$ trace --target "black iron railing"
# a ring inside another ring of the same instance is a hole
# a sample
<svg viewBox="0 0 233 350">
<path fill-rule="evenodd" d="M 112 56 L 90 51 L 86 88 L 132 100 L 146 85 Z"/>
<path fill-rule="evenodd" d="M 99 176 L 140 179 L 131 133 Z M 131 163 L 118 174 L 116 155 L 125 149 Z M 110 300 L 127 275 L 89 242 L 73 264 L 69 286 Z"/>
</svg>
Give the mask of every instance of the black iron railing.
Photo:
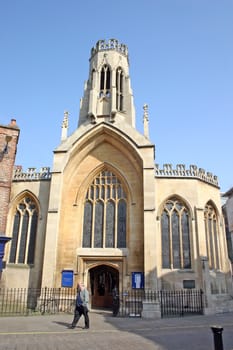
<svg viewBox="0 0 233 350">
<path fill-rule="evenodd" d="M 189 289 L 172 291 L 164 290 L 159 291 L 143 290 L 136 290 L 124 291 L 118 294 L 118 300 L 113 300 L 113 315 L 123 317 L 141 317 L 143 309 L 143 302 L 150 302 L 159 305 L 161 317 L 170 317 L 174 316 L 179 317 L 194 314 L 203 314 L 203 292 L 200 290 Z M 11 316 L 16 315 L 21 316 L 37 314 L 73 313 L 75 304 L 76 294 L 76 289 L 70 288 L 44 288 L 40 289 L 28 288 L 20 288 L 6 289 L 0 288 L 0 316 Z"/>
<path fill-rule="evenodd" d="M 197 314 L 203 314 L 204 303 L 203 302 L 203 290 L 187 289 L 184 290 L 175 290 L 177 291 L 169 290 L 163 290 L 159 292 L 159 297 L 161 313 L 161 317 L 181 316 Z"/>
<path fill-rule="evenodd" d="M 202 290 L 188 289 L 183 290 L 163 290 L 159 291 L 143 290 L 136 290 L 126 291 L 119 294 L 119 307 L 118 316 L 122 316 L 141 317 L 143 309 L 143 301 L 159 304 L 160 307 L 161 317 L 180 317 L 188 315 L 203 314 L 203 294 Z"/>
<path fill-rule="evenodd" d="M 76 289 L 64 288 L 44 288 L 40 289 L 30 288 L 13 288 L 11 289 L 0 289 L 0 316 L 17 315 L 48 314 L 56 313 L 61 312 L 73 312 L 74 308 L 76 293 Z"/>
</svg>

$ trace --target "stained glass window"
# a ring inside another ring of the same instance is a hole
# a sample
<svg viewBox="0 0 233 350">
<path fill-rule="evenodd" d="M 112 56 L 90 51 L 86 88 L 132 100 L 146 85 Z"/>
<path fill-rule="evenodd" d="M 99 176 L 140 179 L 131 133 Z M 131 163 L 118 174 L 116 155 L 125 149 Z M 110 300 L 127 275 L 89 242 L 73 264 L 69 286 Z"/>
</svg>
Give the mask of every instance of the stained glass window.
<svg viewBox="0 0 233 350">
<path fill-rule="evenodd" d="M 103 227 L 104 211 L 104 207 L 103 202 L 99 201 L 97 201 L 95 207 L 95 217 L 94 236 L 94 247 L 99 248 L 101 248 L 103 245 Z"/>
<path fill-rule="evenodd" d="M 206 243 L 208 259 L 209 259 L 209 265 L 210 269 L 220 269 L 219 252 L 218 230 L 217 219 L 217 215 L 215 210 L 211 203 L 208 203 L 205 207 L 204 215 L 205 225 Z"/>
<path fill-rule="evenodd" d="M 86 193 L 84 208 L 83 233 L 83 240 L 82 247 L 109 248 L 126 247 L 127 217 L 127 195 L 121 182 L 113 172 L 106 170 L 100 172 L 97 177 L 93 180 Z"/>
<path fill-rule="evenodd" d="M 108 248 L 113 248 L 115 245 L 115 203 L 111 200 L 112 201 L 108 201 L 106 205 L 106 239 L 105 246 Z"/>
<path fill-rule="evenodd" d="M 28 231 L 29 219 L 29 215 L 27 211 L 26 210 L 23 216 L 22 225 L 21 235 L 19 251 L 18 263 L 24 263 L 25 259 L 26 247 Z"/>
<path fill-rule="evenodd" d="M 124 200 L 120 200 L 118 203 L 118 241 L 117 246 L 120 248 L 122 248 L 126 246 L 126 237 L 125 233 L 126 231 L 126 203 Z"/>
<path fill-rule="evenodd" d="M 9 260 L 10 263 L 30 264 L 34 263 L 36 236 L 38 220 L 38 215 L 37 206 L 35 202 L 31 198 L 27 196 L 19 202 L 16 208 L 14 219 L 12 236 Z"/>
<path fill-rule="evenodd" d="M 84 212 L 84 216 L 83 235 L 83 247 L 89 247 L 91 246 L 92 230 L 92 220 L 93 204 L 89 201 L 88 200 L 85 204 Z M 91 191 L 90 191 L 91 193 L 93 192 Z"/>
<path fill-rule="evenodd" d="M 169 218 L 168 214 L 164 211 L 161 218 L 162 234 L 162 260 L 163 268 L 169 268 L 171 263 L 170 260 L 170 236 L 169 231 L 170 233 L 169 226 Z"/>
<path fill-rule="evenodd" d="M 191 268 L 190 236 L 190 215 L 188 210 L 184 203 L 180 200 L 176 198 L 170 198 L 164 205 L 161 217 L 162 248 L 162 267 L 165 268 L 176 269 L 180 269 Z"/>
<path fill-rule="evenodd" d="M 20 220 L 20 212 L 17 210 L 15 214 L 14 221 L 13 231 L 12 235 L 11 246 L 9 262 L 12 263 L 14 263 L 16 260 L 16 256 L 18 241 L 19 232 Z"/>
<path fill-rule="evenodd" d="M 189 224 L 189 217 L 187 212 L 185 211 L 184 211 L 181 218 L 182 232 L 182 236 L 183 254 L 183 267 L 186 268 L 191 268 L 190 246 Z"/>
</svg>

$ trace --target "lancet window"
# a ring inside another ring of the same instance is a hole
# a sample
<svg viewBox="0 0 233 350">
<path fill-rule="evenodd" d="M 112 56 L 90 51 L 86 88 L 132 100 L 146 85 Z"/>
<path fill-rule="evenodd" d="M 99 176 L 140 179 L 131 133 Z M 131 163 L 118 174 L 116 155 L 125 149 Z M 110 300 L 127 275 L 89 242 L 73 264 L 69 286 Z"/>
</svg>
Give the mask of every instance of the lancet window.
<svg viewBox="0 0 233 350">
<path fill-rule="evenodd" d="M 15 212 L 14 219 L 12 236 L 10 254 L 9 259 L 9 263 L 28 264 L 34 264 L 35 247 L 38 218 L 38 210 L 35 202 L 30 197 L 26 197 L 18 203 Z"/>
<path fill-rule="evenodd" d="M 123 81 L 124 75 L 123 70 L 120 68 L 119 67 L 116 71 L 116 109 L 119 111 L 123 111 L 123 85 L 124 79 Z"/>
<path fill-rule="evenodd" d="M 110 171 L 101 171 L 97 177 L 93 180 L 86 193 L 86 197 L 84 207 L 83 232 L 83 241 L 82 246 L 86 248 L 126 248 L 127 216 L 127 196 L 122 184 L 115 174 Z"/>
<path fill-rule="evenodd" d="M 190 214 L 188 209 L 184 203 L 180 200 L 176 198 L 171 198 L 164 204 L 161 216 L 162 249 L 162 267 L 172 269 L 184 269 L 191 268 L 190 236 Z"/>
<path fill-rule="evenodd" d="M 210 269 L 218 269 L 220 268 L 219 255 L 219 245 L 218 232 L 217 215 L 215 210 L 211 203 L 207 203 L 205 207 L 204 214 L 205 228 L 206 240 L 207 254 L 209 261 L 209 265 Z"/>
</svg>

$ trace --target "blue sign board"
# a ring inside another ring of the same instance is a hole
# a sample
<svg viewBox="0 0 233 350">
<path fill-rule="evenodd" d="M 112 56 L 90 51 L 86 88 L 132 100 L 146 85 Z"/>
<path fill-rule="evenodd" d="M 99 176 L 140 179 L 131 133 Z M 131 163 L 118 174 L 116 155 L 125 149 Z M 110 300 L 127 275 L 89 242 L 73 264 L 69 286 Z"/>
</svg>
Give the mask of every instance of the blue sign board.
<svg viewBox="0 0 233 350">
<path fill-rule="evenodd" d="M 73 277 L 74 273 L 73 270 L 63 270 L 62 273 L 62 287 L 73 287 Z"/>
<path fill-rule="evenodd" d="M 144 287 L 144 273 L 140 272 L 132 272 L 132 288 L 135 289 L 143 289 Z"/>
<path fill-rule="evenodd" d="M 0 272 L 2 272 L 2 270 L 5 266 L 3 260 L 4 255 L 5 245 L 10 239 L 11 241 L 11 238 L 4 236 L 0 236 Z"/>
</svg>

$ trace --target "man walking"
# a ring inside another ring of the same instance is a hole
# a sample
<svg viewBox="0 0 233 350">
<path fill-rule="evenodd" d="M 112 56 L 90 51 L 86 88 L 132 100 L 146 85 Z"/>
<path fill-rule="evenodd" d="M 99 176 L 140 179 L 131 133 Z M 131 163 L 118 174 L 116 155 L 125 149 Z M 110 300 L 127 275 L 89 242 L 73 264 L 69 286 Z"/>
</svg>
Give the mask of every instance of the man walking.
<svg viewBox="0 0 233 350">
<path fill-rule="evenodd" d="M 88 313 L 89 311 L 88 307 L 89 297 L 89 293 L 87 289 L 85 287 L 83 283 L 79 283 L 77 289 L 76 303 L 75 308 L 74 317 L 71 325 L 70 328 L 74 329 L 77 324 L 79 320 L 82 315 L 84 316 L 85 324 L 84 330 L 85 329 L 89 329 L 89 317 Z"/>
</svg>

